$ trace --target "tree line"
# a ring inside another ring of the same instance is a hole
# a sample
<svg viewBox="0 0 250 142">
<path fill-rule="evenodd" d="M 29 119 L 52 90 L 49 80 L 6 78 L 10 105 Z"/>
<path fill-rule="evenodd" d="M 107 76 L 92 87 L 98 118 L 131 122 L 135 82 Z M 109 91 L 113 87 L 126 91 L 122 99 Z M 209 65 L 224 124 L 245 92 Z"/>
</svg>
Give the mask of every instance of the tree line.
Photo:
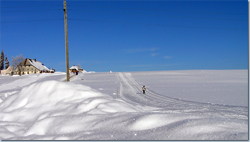
<svg viewBox="0 0 250 142">
<path fill-rule="evenodd" d="M 10 64 L 8 60 L 7 55 L 4 56 L 4 52 L 3 49 L 0 55 L 0 70 L 3 70 L 5 66 L 5 70 L 6 69 L 10 66 Z M 25 60 L 23 56 L 24 55 L 19 55 L 15 57 L 12 57 L 11 64 L 11 65 L 13 68 L 13 69 L 17 68 L 20 63 Z M 18 70 L 21 70 L 19 67 Z"/>
<path fill-rule="evenodd" d="M 9 66 L 9 62 L 6 54 L 5 56 L 5 60 L 4 57 L 4 52 L 3 49 L 0 55 L 0 70 L 3 70 L 4 68 L 4 60 L 5 62 L 5 68 L 6 70 Z"/>
</svg>

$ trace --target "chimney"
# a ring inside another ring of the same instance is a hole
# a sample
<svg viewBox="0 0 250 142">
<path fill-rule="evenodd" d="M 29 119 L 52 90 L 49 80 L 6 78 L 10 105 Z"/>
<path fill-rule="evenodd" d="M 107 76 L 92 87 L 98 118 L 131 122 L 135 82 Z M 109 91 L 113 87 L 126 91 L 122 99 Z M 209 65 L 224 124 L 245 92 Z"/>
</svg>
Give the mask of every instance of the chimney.
<svg viewBox="0 0 250 142">
<path fill-rule="evenodd" d="M 36 62 L 36 59 L 33 60 Z"/>
</svg>

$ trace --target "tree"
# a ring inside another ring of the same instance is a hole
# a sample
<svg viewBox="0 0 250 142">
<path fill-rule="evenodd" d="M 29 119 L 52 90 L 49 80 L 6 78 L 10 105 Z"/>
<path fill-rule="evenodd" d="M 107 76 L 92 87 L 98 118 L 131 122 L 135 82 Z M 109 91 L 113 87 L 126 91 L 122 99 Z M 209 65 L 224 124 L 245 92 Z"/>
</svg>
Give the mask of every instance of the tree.
<svg viewBox="0 0 250 142">
<path fill-rule="evenodd" d="M 3 49 L 0 56 L 0 70 L 3 70 L 4 68 L 4 54 Z"/>
<path fill-rule="evenodd" d="M 7 69 L 9 66 L 9 62 L 7 58 L 7 55 L 5 55 L 5 68 Z"/>
<path fill-rule="evenodd" d="M 79 64 L 77 65 L 78 69 L 81 69 L 81 65 Z"/>
<path fill-rule="evenodd" d="M 21 65 L 18 65 L 25 60 L 23 56 L 24 55 L 19 55 L 15 57 L 12 57 L 11 64 L 11 65 L 15 71 L 17 71 L 21 77 L 22 67 Z"/>
</svg>

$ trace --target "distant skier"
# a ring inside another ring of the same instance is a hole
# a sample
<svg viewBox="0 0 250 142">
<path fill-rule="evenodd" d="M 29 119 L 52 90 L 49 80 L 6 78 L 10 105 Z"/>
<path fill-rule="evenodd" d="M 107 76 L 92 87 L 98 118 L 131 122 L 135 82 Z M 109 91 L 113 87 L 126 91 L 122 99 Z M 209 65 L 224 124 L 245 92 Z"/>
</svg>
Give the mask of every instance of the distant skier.
<svg viewBox="0 0 250 142">
<path fill-rule="evenodd" d="M 143 94 L 145 94 L 146 88 L 144 85 L 142 88 Z"/>
</svg>

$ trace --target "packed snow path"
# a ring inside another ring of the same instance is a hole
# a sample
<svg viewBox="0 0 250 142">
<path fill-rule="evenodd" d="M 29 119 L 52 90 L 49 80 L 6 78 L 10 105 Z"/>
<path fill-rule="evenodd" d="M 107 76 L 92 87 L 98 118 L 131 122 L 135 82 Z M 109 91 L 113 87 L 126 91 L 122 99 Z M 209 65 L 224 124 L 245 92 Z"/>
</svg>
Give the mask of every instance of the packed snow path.
<svg viewBox="0 0 250 142">
<path fill-rule="evenodd" d="M 145 94 L 142 94 L 142 85 L 140 84 L 135 80 L 133 78 L 130 73 L 118 73 L 117 76 L 120 81 L 120 97 L 124 100 L 134 105 L 136 105 L 141 106 L 139 105 L 154 107 L 159 109 L 155 109 L 155 111 L 160 111 L 170 113 L 168 112 L 175 113 L 179 113 L 183 112 L 188 113 L 195 113 L 207 115 L 216 116 L 227 118 L 244 119 L 248 119 L 248 111 L 247 107 L 232 106 L 215 104 L 204 103 L 187 101 L 178 99 L 172 98 L 158 94 L 148 88 L 147 89 Z"/>
</svg>

